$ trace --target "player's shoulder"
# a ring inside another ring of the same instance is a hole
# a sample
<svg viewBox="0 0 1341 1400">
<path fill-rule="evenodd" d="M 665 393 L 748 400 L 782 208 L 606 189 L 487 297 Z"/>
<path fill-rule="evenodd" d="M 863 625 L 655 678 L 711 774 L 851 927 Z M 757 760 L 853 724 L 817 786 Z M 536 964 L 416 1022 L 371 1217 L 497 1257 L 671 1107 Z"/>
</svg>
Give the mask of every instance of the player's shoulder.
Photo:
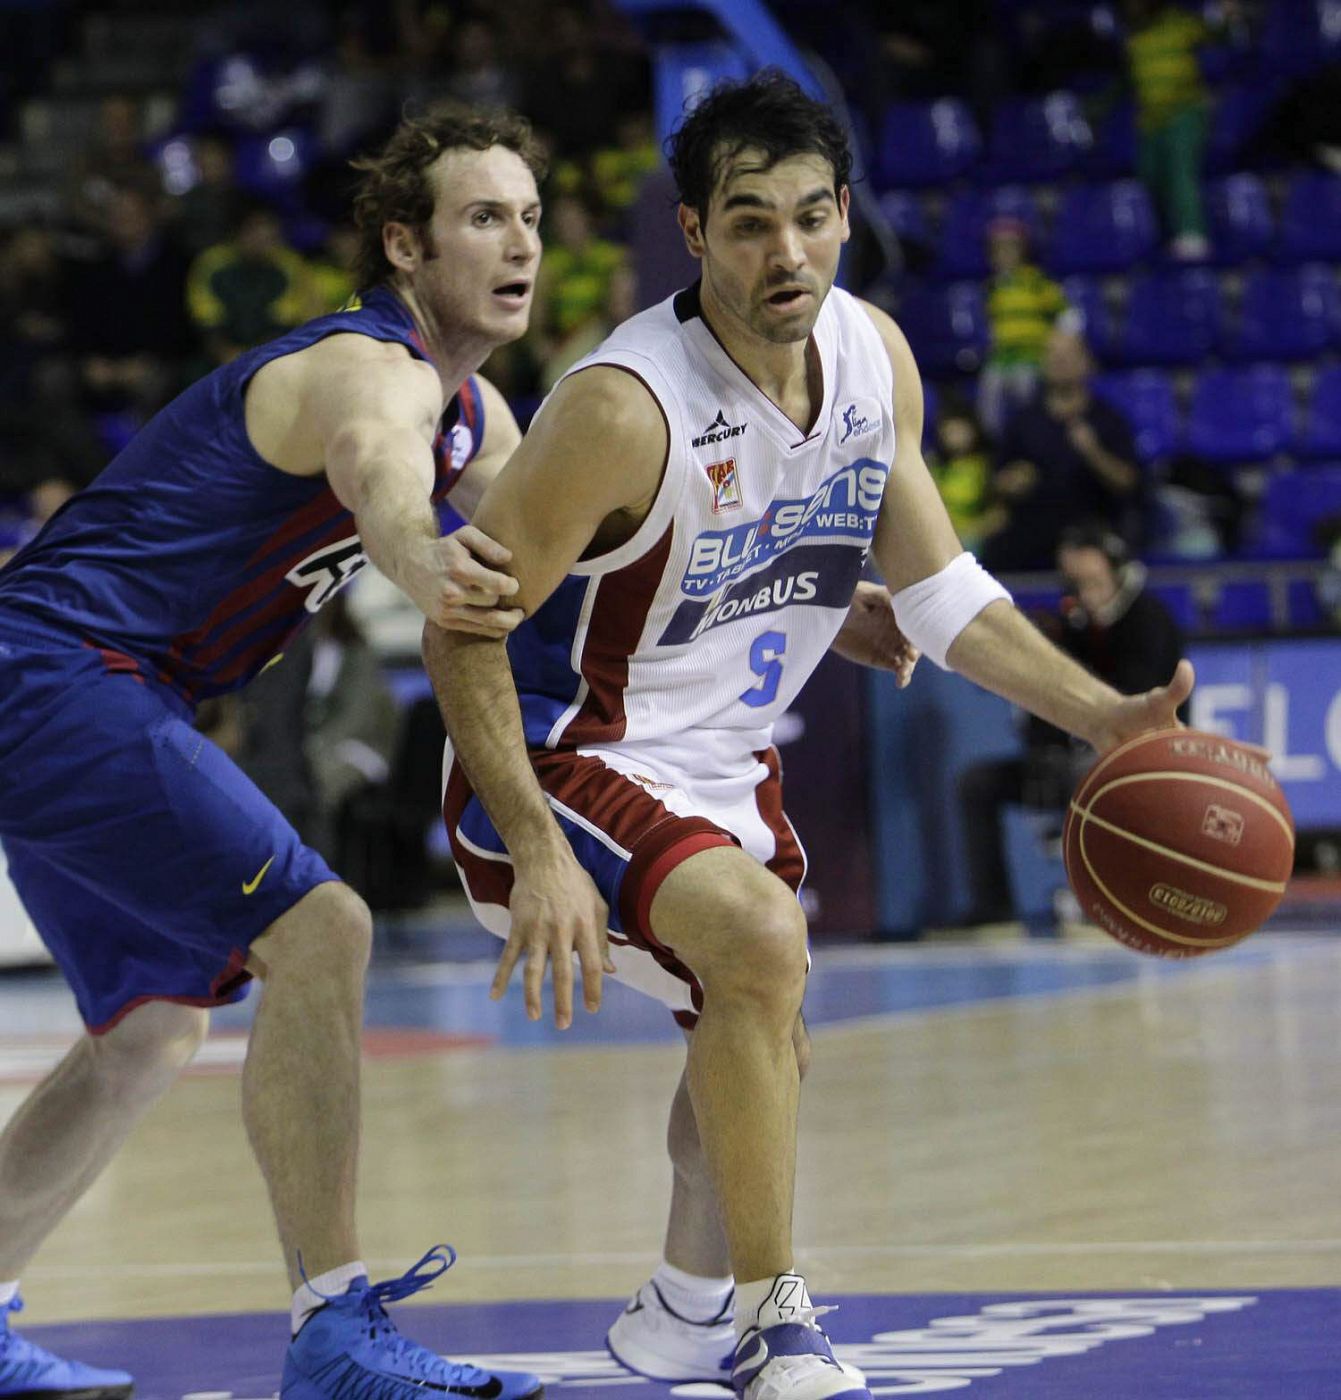
<svg viewBox="0 0 1341 1400">
<path fill-rule="evenodd" d="M 334 387 L 394 390 L 415 397 L 442 399 L 442 390 L 438 375 L 431 364 L 416 355 L 401 341 L 376 338 L 359 331 L 335 331 L 282 357 L 290 374 L 302 380 Z"/>
<path fill-rule="evenodd" d="M 537 416 L 537 425 L 580 436 L 623 451 L 647 447 L 666 437 L 664 409 L 643 376 L 619 363 L 595 361 L 577 367 L 556 385 Z"/>
</svg>

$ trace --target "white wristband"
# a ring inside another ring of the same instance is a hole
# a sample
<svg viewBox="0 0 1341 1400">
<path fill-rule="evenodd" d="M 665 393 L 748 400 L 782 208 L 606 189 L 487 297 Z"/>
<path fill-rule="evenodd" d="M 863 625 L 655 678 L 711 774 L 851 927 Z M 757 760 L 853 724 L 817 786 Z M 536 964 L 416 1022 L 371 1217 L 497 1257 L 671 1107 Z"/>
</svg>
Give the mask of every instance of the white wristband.
<svg viewBox="0 0 1341 1400">
<path fill-rule="evenodd" d="M 946 655 L 954 640 L 983 609 L 996 600 L 1012 601 L 1009 592 L 966 551 L 959 555 L 940 571 L 893 594 L 892 605 L 897 623 L 905 638 L 940 668 L 948 670 Z"/>
</svg>

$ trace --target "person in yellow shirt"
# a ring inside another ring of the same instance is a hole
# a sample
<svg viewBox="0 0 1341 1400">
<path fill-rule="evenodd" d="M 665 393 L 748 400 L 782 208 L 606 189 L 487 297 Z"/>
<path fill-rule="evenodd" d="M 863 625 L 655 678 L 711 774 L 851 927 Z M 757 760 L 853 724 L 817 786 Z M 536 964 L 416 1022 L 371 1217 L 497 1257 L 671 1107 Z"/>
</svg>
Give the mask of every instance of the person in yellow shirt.
<svg viewBox="0 0 1341 1400">
<path fill-rule="evenodd" d="M 1028 225 L 1013 216 L 998 216 L 987 226 L 988 256 L 992 272 L 987 288 L 987 312 L 991 336 L 990 348 L 978 385 L 978 412 L 984 426 L 993 436 L 1001 432 L 1012 411 L 1032 398 L 1038 382 L 1043 351 L 1054 324 L 1068 310 L 1063 290 L 1028 259 Z"/>
<path fill-rule="evenodd" d="M 1134 91 L 1138 134 L 1137 161 L 1139 177 L 1150 191 L 1171 239 L 1170 252 L 1182 260 L 1200 260 L 1210 252 L 1201 192 L 1202 160 L 1209 128 L 1209 101 L 1197 51 L 1214 35 L 1205 19 L 1168 0 L 1126 0 L 1128 69 Z M 1227 19 L 1237 12 L 1226 3 Z"/>
<path fill-rule="evenodd" d="M 927 454 L 927 463 L 959 539 L 966 549 L 976 552 L 982 540 L 1005 523 L 1005 510 L 994 499 L 992 489 L 993 463 L 981 426 L 968 404 L 948 394 L 943 400 L 937 419 L 935 449 Z"/>
<path fill-rule="evenodd" d="M 233 240 L 205 249 L 192 264 L 187 282 L 187 305 L 192 320 L 201 332 L 214 364 L 228 363 L 246 349 L 262 343 L 308 319 L 313 313 L 313 285 L 307 261 L 286 243 L 279 216 L 265 204 L 255 203 L 240 218 Z"/>
</svg>

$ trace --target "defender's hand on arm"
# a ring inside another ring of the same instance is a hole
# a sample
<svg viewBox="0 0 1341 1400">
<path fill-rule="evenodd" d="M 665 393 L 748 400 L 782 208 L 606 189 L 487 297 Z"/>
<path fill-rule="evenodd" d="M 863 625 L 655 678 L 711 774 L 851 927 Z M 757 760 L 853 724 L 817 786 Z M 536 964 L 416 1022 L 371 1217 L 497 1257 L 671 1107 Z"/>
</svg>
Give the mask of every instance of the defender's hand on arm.
<svg viewBox="0 0 1341 1400">
<path fill-rule="evenodd" d="M 438 538 L 406 558 L 401 586 L 430 621 L 439 626 L 488 637 L 505 637 L 523 620 L 524 612 L 505 603 L 517 592 L 517 580 L 501 570 L 511 562 L 511 552 L 469 524 L 448 536 Z"/>
<path fill-rule="evenodd" d="M 520 619 L 520 614 L 498 604 L 516 592 L 516 581 L 504 570 L 509 554 L 479 530 L 461 531 L 456 538 L 443 538 L 432 496 L 436 473 L 432 447 L 443 411 L 442 390 L 435 371 L 399 347 L 348 334 L 317 346 L 304 387 L 305 416 L 321 448 L 323 463 L 333 491 L 354 515 L 365 550 L 379 569 L 407 594 L 429 621 L 492 636 L 504 636 Z"/>
</svg>

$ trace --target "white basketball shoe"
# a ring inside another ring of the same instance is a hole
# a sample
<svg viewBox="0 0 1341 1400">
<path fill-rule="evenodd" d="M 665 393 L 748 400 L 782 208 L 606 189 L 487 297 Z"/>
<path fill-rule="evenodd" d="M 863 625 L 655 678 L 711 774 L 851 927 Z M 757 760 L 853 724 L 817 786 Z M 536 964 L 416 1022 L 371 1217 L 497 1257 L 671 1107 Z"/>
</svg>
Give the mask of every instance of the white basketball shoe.
<svg viewBox="0 0 1341 1400">
<path fill-rule="evenodd" d="M 736 1341 L 733 1320 L 734 1293 L 728 1295 L 719 1313 L 708 1321 L 696 1322 L 681 1316 L 667 1302 L 653 1280 L 642 1285 L 606 1334 L 607 1348 L 615 1359 L 632 1372 L 652 1380 L 668 1382 L 713 1381 L 729 1386 Z"/>
<path fill-rule="evenodd" d="M 738 1400 L 873 1400 L 862 1373 L 835 1360 L 827 1334 L 818 1326 L 817 1317 L 832 1309 L 812 1307 L 803 1278 L 797 1274 L 779 1274 L 769 1295 L 759 1309 L 756 1321 L 741 1336 L 733 1358 L 731 1382 Z"/>
</svg>

